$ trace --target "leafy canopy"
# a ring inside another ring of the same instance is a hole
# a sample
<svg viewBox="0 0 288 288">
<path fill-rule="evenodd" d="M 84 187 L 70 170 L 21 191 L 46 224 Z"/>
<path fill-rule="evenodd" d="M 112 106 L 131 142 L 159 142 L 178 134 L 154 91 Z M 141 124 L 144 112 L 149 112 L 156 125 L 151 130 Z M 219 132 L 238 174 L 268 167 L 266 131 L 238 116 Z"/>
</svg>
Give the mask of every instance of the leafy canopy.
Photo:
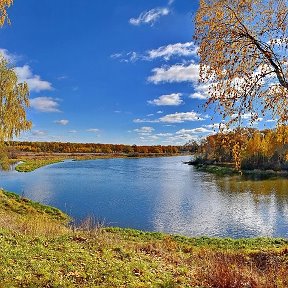
<svg viewBox="0 0 288 288">
<path fill-rule="evenodd" d="M 288 21 L 288 0 L 200 0 L 200 7 L 196 16 L 196 24 L 195 39 L 199 46 L 200 66 L 200 79 L 204 82 L 209 82 L 209 98 L 206 105 L 214 103 L 216 108 L 224 118 L 230 117 L 229 123 L 242 122 L 241 115 L 250 112 L 252 123 L 260 116 L 271 112 L 272 118 L 279 118 L 279 123 L 288 122 L 288 37 L 287 33 Z"/>
<path fill-rule="evenodd" d="M 9 67 L 7 62 L 1 54 L 0 56 L 0 164 L 4 169 L 8 169 L 8 159 L 4 143 L 5 141 L 10 140 L 15 136 L 19 136 L 20 132 L 31 128 L 31 122 L 26 120 L 26 113 L 25 109 L 29 106 L 29 89 L 27 83 L 18 83 L 18 78 L 16 73 L 13 68 Z M 6 10 L 13 4 L 13 0 L 0 0 L 0 28 L 7 22 L 11 24 Z"/>
<path fill-rule="evenodd" d="M 0 55 L 0 143 L 11 139 L 15 136 L 19 136 L 20 132 L 31 128 L 31 122 L 26 120 L 26 113 L 25 109 L 29 106 L 29 98 L 28 100 L 29 91 L 27 83 L 18 83 L 18 78 L 16 73 L 13 68 L 9 68 L 5 59 Z"/>
</svg>

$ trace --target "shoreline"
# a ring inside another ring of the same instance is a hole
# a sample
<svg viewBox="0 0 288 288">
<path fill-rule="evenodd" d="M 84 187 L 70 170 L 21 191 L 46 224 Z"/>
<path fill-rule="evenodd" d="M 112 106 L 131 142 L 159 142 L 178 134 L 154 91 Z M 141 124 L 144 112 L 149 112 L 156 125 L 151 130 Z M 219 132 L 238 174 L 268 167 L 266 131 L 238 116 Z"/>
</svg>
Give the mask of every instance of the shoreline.
<svg viewBox="0 0 288 288">
<path fill-rule="evenodd" d="M 279 171 L 272 170 L 252 169 L 254 170 L 242 170 L 238 171 L 234 168 L 232 167 L 234 163 L 221 163 L 217 164 L 213 163 L 214 164 L 206 163 L 198 163 L 197 161 L 191 160 L 193 161 L 188 161 L 183 164 L 191 165 L 197 169 L 197 171 L 205 172 L 213 174 L 220 176 L 238 176 L 245 177 L 257 180 L 258 179 L 263 179 L 284 178 L 288 178 L 288 171 L 283 170 Z"/>
</svg>

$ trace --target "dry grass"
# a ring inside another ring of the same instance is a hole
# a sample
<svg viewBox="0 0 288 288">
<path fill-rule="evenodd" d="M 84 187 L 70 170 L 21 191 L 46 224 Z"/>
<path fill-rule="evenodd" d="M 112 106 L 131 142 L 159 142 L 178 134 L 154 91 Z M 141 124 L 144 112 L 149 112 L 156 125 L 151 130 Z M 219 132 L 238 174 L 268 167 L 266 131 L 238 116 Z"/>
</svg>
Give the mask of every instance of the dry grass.
<svg viewBox="0 0 288 288">
<path fill-rule="evenodd" d="M 228 239 L 190 238 L 166 235 L 159 233 L 147 233 L 135 230 L 103 227 L 103 222 L 99 221 L 93 217 L 88 217 L 80 225 L 69 227 L 65 224 L 67 219 L 56 210 L 27 200 L 10 193 L 0 191 L 0 287 L 119 287 L 186 288 L 190 287 L 215 288 L 288 288 L 288 242 L 280 239 L 252 239 L 234 240 Z"/>
<path fill-rule="evenodd" d="M 283 251 L 275 252 L 271 252 L 243 253 L 245 254 L 226 252 L 213 252 L 205 251 L 196 256 L 197 262 L 196 272 L 195 276 L 197 279 L 196 283 L 201 286 L 205 287 L 230 288 L 238 288 L 242 287 L 251 288 L 275 288 L 288 287 L 288 272 L 287 257 L 282 253 L 286 250 L 284 248 Z"/>
</svg>

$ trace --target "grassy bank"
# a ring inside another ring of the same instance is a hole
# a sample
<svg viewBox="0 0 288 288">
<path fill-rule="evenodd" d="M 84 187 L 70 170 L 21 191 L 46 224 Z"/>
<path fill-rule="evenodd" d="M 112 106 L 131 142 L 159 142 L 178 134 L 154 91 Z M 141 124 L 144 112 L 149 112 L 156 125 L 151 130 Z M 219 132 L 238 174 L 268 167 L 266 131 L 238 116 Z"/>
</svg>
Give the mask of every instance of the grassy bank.
<svg viewBox="0 0 288 288">
<path fill-rule="evenodd" d="M 53 159 L 29 159 L 27 160 L 25 159 L 19 164 L 15 167 L 15 170 L 19 172 L 31 172 L 41 167 L 56 163 L 63 161 L 63 159 L 57 159 L 51 158 Z"/>
<path fill-rule="evenodd" d="M 91 219 L 87 219 L 78 228 L 67 226 L 68 217 L 59 210 L 32 202 L 10 193 L 0 191 L 0 287 L 134 287 L 263 287 L 288 287 L 288 241 L 283 239 L 247 239 L 237 240 L 227 239 L 193 238 L 167 235 L 160 233 L 147 233 L 130 229 L 110 228 L 101 227 Z"/>
<path fill-rule="evenodd" d="M 247 170 L 243 169 L 239 171 L 238 171 L 234 168 L 233 167 L 233 163 L 215 164 L 211 164 L 199 163 L 195 161 L 190 161 L 185 164 L 192 165 L 199 171 L 210 173 L 221 176 L 227 176 L 240 175 L 252 180 L 255 179 L 263 179 L 284 178 L 288 178 L 288 171 L 284 171 L 264 170 L 259 169 Z"/>
</svg>

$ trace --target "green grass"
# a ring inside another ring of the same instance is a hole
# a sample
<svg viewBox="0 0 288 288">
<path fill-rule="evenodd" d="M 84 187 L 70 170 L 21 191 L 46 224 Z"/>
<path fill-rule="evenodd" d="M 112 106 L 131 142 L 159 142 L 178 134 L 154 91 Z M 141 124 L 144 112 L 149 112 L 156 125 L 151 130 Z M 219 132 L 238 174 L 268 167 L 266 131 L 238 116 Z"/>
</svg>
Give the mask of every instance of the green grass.
<svg viewBox="0 0 288 288">
<path fill-rule="evenodd" d="M 183 287 L 272 287 L 288 287 L 288 241 L 284 239 L 259 238 L 255 239 L 220 239 L 204 237 L 198 238 L 193 238 L 112 227 L 105 228 L 98 224 L 91 218 L 86 219 L 79 227 L 68 227 L 69 217 L 57 209 L 45 206 L 22 198 L 12 193 L 0 191 L 0 287 L 132 287 L 145 287 L 160 288 Z"/>
<path fill-rule="evenodd" d="M 15 214 L 28 217 L 33 217 L 33 215 L 39 216 L 40 215 L 44 215 L 44 216 L 54 220 L 66 222 L 70 219 L 67 215 L 60 210 L 56 208 L 49 206 L 44 205 L 30 200 L 26 198 L 22 197 L 17 194 L 8 191 L 0 190 L 0 212 L 12 212 Z"/>
<path fill-rule="evenodd" d="M 240 172 L 235 169 L 231 167 L 222 166 L 218 165 L 206 164 L 194 164 L 194 167 L 198 170 L 204 172 L 212 173 L 220 176 L 233 175 L 241 175 L 238 173 Z"/>
<path fill-rule="evenodd" d="M 31 172 L 41 167 L 52 164 L 61 162 L 64 159 L 57 159 L 53 158 L 51 159 L 35 159 L 23 160 L 23 162 L 16 166 L 15 170 L 19 172 Z"/>
</svg>

